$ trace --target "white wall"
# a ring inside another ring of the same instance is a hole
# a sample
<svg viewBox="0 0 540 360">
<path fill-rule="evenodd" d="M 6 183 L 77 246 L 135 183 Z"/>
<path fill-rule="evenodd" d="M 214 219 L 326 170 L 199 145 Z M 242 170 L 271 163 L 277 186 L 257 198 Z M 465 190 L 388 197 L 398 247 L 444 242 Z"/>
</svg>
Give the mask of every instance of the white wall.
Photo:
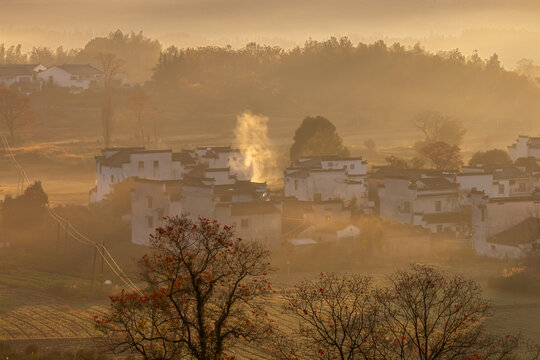
<svg viewBox="0 0 540 360">
<path fill-rule="evenodd" d="M 384 178 L 384 186 L 378 189 L 379 199 L 379 208 L 380 216 L 387 219 L 403 223 L 412 223 L 413 203 L 416 198 L 416 191 L 410 188 L 410 183 L 409 179 Z M 406 209 L 406 203 L 409 203 L 409 210 Z"/>
<path fill-rule="evenodd" d="M 520 136 L 513 145 L 508 147 L 508 152 L 511 159 L 514 163 L 518 158 L 528 157 L 528 148 L 527 143 L 530 137 L 526 136 Z"/>
</svg>

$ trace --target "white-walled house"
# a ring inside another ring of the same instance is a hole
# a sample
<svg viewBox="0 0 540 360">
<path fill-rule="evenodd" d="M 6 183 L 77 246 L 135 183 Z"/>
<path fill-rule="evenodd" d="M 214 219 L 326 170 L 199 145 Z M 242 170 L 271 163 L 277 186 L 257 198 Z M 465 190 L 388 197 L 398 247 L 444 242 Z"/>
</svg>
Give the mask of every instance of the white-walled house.
<svg viewBox="0 0 540 360">
<path fill-rule="evenodd" d="M 531 195 L 534 191 L 531 175 L 525 172 L 514 165 L 506 165 L 504 166 L 490 166 L 468 167 L 463 167 L 462 172 L 456 175 L 456 180 L 462 189 L 468 191 L 474 189 L 482 191 L 487 195 L 492 198 L 521 197 Z"/>
<path fill-rule="evenodd" d="M 187 176 L 181 180 L 159 180 L 134 178 L 133 183 L 133 189 L 131 193 L 131 213 L 132 243 L 148 246 L 148 235 L 154 232 L 155 228 L 161 225 L 164 216 L 173 216 L 185 213 L 195 219 L 199 216 L 210 218 L 216 218 L 226 224 L 233 225 L 238 220 L 237 216 L 247 216 L 245 213 L 246 209 L 255 209 L 253 215 L 262 215 L 261 210 L 265 206 L 258 203 L 269 204 L 265 196 L 267 192 L 266 184 L 247 181 L 238 181 L 234 184 L 216 185 L 206 179 Z M 281 236 L 281 209 L 277 216 L 280 220 L 277 226 L 274 220 L 275 214 L 274 207 L 269 208 L 272 215 L 255 217 L 248 228 L 242 228 L 238 231 L 239 236 L 275 245 L 276 232 Z M 260 224 L 262 218 L 271 221 L 271 230 Z M 238 208 L 233 204 L 244 204 L 241 208 L 245 212 L 240 215 Z"/>
<path fill-rule="evenodd" d="M 195 160 L 187 153 L 174 153 L 170 150 L 147 150 L 143 147 L 136 147 L 132 148 L 114 148 L 102 150 L 102 155 L 95 158 L 96 164 L 97 185 L 90 192 L 90 202 L 94 203 L 102 201 L 110 194 L 114 185 L 119 183 L 125 180 L 134 178 L 160 180 L 177 180 L 183 178 L 185 169 L 187 166 L 195 164 Z"/>
<path fill-rule="evenodd" d="M 220 223 L 233 226 L 236 236 L 246 240 L 259 242 L 270 249 L 275 249 L 281 247 L 281 238 L 282 234 L 281 221 L 281 211 L 278 206 L 269 201 L 251 201 L 249 202 L 238 202 L 217 204 L 215 208 L 215 217 Z"/>
<path fill-rule="evenodd" d="M 38 64 L 5 64 L 0 66 L 0 86 L 7 88 L 16 87 L 21 91 L 24 92 L 35 90 L 40 90 L 40 83 L 38 80 L 39 73 L 47 69 L 44 65 Z"/>
<path fill-rule="evenodd" d="M 366 205 L 367 201 L 367 189 L 366 184 L 367 162 L 360 158 L 346 158 L 334 156 L 328 156 L 324 157 L 309 157 L 301 158 L 284 171 L 284 196 L 295 198 L 300 201 L 325 201 L 337 199 L 343 200 L 349 203 L 356 201 L 356 206 L 360 208 Z"/>
<path fill-rule="evenodd" d="M 440 233 L 446 231 L 450 231 L 454 233 L 467 233 L 467 225 L 463 216 L 459 195 L 459 185 L 442 176 L 436 177 L 421 177 L 412 179 L 408 176 L 387 176 L 378 188 L 379 208 L 379 215 L 386 219 L 402 223 L 421 226 L 428 229 L 432 232 Z"/>
<path fill-rule="evenodd" d="M 103 70 L 88 64 L 63 64 L 65 65 L 53 66 L 39 73 L 40 80 L 45 84 L 71 89 L 74 92 L 80 92 L 88 89 L 91 87 L 97 87 L 102 86 L 103 76 Z"/>
<path fill-rule="evenodd" d="M 536 137 L 526 136 L 520 135 L 515 142 L 511 145 L 507 147 L 508 153 L 512 161 L 515 162 L 519 159 L 522 158 L 534 157 L 538 162 L 540 159 L 540 137 Z"/>
<path fill-rule="evenodd" d="M 481 191 L 472 191 L 470 195 L 472 206 L 472 247 L 480 255 L 497 258 L 520 258 L 525 256 L 534 249 L 538 249 L 540 244 L 540 197 L 536 196 L 500 198 L 491 198 Z"/>
<path fill-rule="evenodd" d="M 247 164 L 245 154 L 240 149 L 236 149 L 229 146 L 224 146 L 220 147 L 197 147 L 194 151 L 200 165 L 204 165 L 209 169 L 229 169 L 230 176 L 234 176 L 239 180 L 250 180 L 253 173 L 253 168 L 251 164 Z"/>
</svg>

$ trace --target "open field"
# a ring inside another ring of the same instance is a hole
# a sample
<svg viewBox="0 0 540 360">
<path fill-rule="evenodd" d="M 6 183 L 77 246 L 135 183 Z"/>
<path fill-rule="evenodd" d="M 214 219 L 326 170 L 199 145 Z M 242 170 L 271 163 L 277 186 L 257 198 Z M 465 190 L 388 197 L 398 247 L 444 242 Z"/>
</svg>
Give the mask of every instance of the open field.
<svg viewBox="0 0 540 360">
<path fill-rule="evenodd" d="M 100 298 L 71 300 L 48 291 L 46 285 L 61 282 L 68 284 L 78 284 L 82 287 L 88 286 L 87 280 L 73 277 L 37 272 L 28 272 L 18 275 L 2 273 L 0 277 L 0 340 L 21 348 L 29 344 L 36 344 L 42 349 L 49 349 L 63 347 L 75 349 L 95 347 L 100 340 L 92 325 L 92 316 L 102 314 L 107 310 L 107 300 L 105 295 Z M 538 297 L 500 292 L 487 288 L 487 282 L 490 276 L 501 271 L 508 264 L 494 261 L 484 262 L 480 261 L 477 266 L 469 263 L 462 263 L 460 267 L 447 263 L 433 263 L 437 268 L 471 274 L 486 290 L 485 295 L 493 301 L 494 315 L 486 320 L 495 333 L 504 333 L 522 334 L 532 339 L 540 339 L 540 302 Z M 264 301 L 269 314 L 279 327 L 288 329 L 294 333 L 297 327 L 296 321 L 281 311 L 283 300 L 280 289 L 287 289 L 300 280 L 317 276 L 317 272 L 296 272 L 288 273 L 278 269 L 272 276 L 272 280 L 278 292 Z M 396 266 L 401 268 L 405 266 L 403 262 L 370 267 L 359 267 L 357 271 L 374 277 L 376 282 L 384 282 L 386 276 L 392 272 Z M 269 352 L 252 344 L 243 344 L 235 353 L 239 359 L 271 359 Z"/>
</svg>

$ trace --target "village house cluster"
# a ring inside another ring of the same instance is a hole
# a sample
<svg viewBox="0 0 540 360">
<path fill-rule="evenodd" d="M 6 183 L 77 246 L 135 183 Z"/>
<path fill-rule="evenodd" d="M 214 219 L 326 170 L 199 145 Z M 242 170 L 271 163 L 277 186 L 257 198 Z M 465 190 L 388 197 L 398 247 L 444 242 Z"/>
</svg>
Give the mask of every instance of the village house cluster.
<svg viewBox="0 0 540 360">
<path fill-rule="evenodd" d="M 540 245 L 540 138 L 520 136 L 516 143 L 507 148 L 514 164 L 480 164 L 474 167 L 464 167 L 458 172 L 446 172 L 422 169 L 400 169 L 387 166 L 374 166 L 368 171 L 368 163 L 363 158 L 330 156 L 300 158 L 283 171 L 283 189 L 271 192 L 266 183 L 251 182 L 252 170 L 241 150 L 228 147 L 204 147 L 176 152 L 169 150 L 147 150 L 141 147 L 104 149 L 96 159 L 97 186 L 90 191 L 90 203 L 98 204 L 109 197 L 115 185 L 129 180 L 131 188 L 131 213 L 132 243 L 148 245 L 148 236 L 166 217 L 183 213 L 213 218 L 225 224 L 233 226 L 240 237 L 261 242 L 270 248 L 314 246 L 323 243 L 342 243 L 362 237 L 362 229 L 355 220 L 362 217 L 374 216 L 417 229 L 435 239 L 470 239 L 471 246 L 480 255 L 499 258 L 521 258 Z"/>
<path fill-rule="evenodd" d="M 79 93 L 92 88 L 103 86 L 103 70 L 88 64 L 70 64 L 58 65 L 47 67 L 41 64 L 6 64 L 0 66 L 0 86 L 8 88 L 14 88 L 23 93 L 30 93 L 39 91 L 45 86 L 54 86 L 68 89 L 73 93 Z M 125 80 L 120 80 L 121 83 Z"/>
</svg>

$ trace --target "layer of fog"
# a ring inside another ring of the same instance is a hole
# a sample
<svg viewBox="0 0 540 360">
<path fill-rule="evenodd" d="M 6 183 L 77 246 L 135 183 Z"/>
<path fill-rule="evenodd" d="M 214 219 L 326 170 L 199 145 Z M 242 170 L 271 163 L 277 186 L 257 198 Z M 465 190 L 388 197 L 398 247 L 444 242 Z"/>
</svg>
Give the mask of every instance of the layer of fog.
<svg viewBox="0 0 540 360">
<path fill-rule="evenodd" d="M 382 39 L 392 42 L 397 41 L 407 45 L 420 41 L 428 50 L 444 50 L 459 48 L 465 55 L 477 50 L 482 58 L 497 52 L 505 68 L 514 68 L 517 61 L 522 58 L 540 59 L 540 51 L 534 46 L 540 41 L 540 26 L 537 20 L 540 10 L 540 3 L 531 0 L 507 1 L 468 0 L 464 1 L 434 0 L 324 1 L 320 0 L 291 2 L 283 0 L 269 2 L 238 0 L 227 1 L 157 0 L 151 2 L 139 0 L 78 0 L 74 1 L 2 0 L 0 6 L 3 20 L 0 26 L 0 43 L 11 44 L 21 43 L 28 50 L 35 46 L 74 48 L 82 47 L 91 37 L 104 35 L 119 28 L 125 31 L 144 31 L 146 35 L 160 40 L 164 46 L 192 47 L 210 45 L 241 47 L 251 41 L 288 48 L 303 44 L 307 38 L 322 40 L 332 36 L 347 36 L 353 40 L 366 42 Z"/>
</svg>

